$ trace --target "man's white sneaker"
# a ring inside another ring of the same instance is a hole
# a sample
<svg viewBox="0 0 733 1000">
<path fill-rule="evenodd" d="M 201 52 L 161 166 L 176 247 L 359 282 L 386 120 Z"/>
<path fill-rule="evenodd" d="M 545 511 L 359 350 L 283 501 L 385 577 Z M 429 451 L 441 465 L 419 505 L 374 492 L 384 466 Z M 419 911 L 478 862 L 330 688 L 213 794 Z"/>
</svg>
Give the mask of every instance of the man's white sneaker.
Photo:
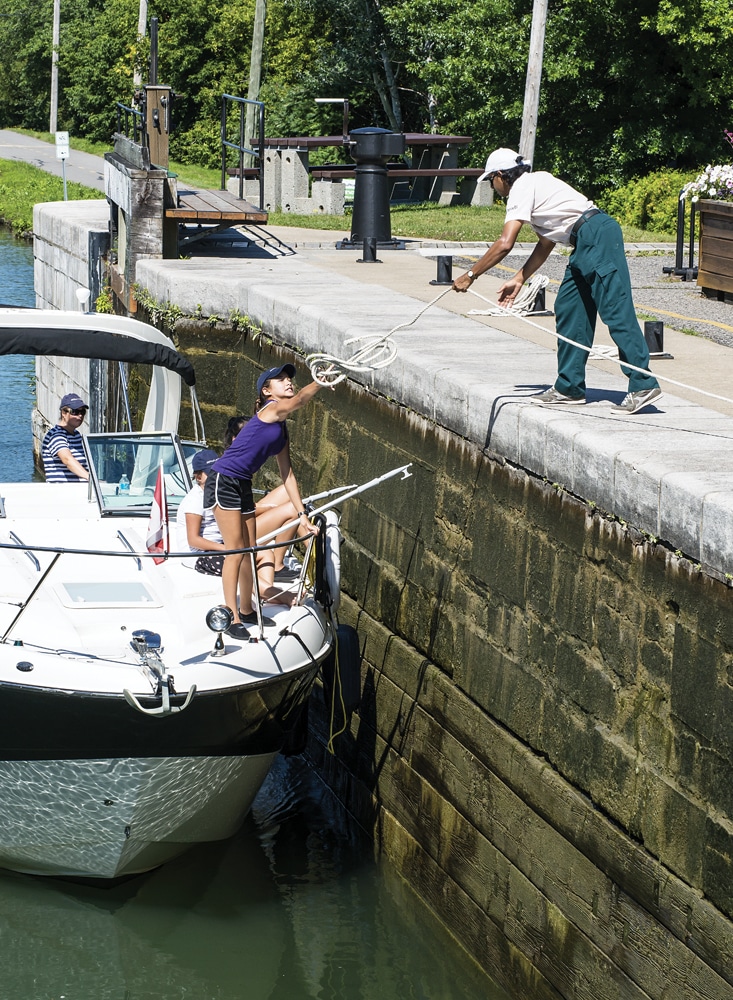
<svg viewBox="0 0 733 1000">
<path fill-rule="evenodd" d="M 562 394 L 553 387 L 545 391 L 531 397 L 532 401 L 537 403 L 559 405 L 572 405 L 585 404 L 586 400 L 584 396 L 573 397 Z"/>
<path fill-rule="evenodd" d="M 614 404 L 614 408 L 625 412 L 631 414 L 635 413 L 657 401 L 663 396 L 662 391 L 658 386 L 648 390 L 643 390 L 627 393 L 621 404 Z"/>
</svg>

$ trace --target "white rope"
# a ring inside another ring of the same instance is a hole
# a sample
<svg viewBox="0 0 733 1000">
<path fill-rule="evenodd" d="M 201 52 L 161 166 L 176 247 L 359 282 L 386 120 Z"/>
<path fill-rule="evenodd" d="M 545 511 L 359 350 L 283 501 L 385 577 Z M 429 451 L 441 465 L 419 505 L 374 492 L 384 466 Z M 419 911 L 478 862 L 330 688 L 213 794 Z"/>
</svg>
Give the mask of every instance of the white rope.
<svg viewBox="0 0 733 1000">
<path fill-rule="evenodd" d="M 453 286 L 447 286 L 409 321 L 399 324 L 382 336 L 368 335 L 346 339 L 345 346 L 361 342 L 361 347 L 347 360 L 328 353 L 315 353 L 305 357 L 314 380 L 324 387 L 333 387 L 346 379 L 349 372 L 366 372 L 389 366 L 397 355 L 397 349 L 391 335 L 415 324 L 420 317 L 446 294 L 453 290 Z M 503 306 L 483 296 L 471 287 L 467 290 L 492 308 L 487 315 L 517 318 L 542 332 L 586 352 L 591 359 L 617 361 L 624 369 L 650 375 L 650 369 L 643 369 L 618 358 L 617 348 L 602 345 L 589 347 L 579 343 L 529 319 L 525 314 Z M 733 399 L 691 385 L 654 372 L 654 376 L 659 380 L 710 398 L 733 404 Z M 542 275 L 538 275 L 548 284 L 548 280 Z M 536 288 L 531 301 L 536 297 Z"/>
<path fill-rule="evenodd" d="M 314 353 L 306 357 L 313 379 L 322 386 L 333 387 L 347 378 L 348 372 L 364 372 L 383 368 L 392 363 L 397 353 L 397 347 L 392 339 L 392 335 L 413 325 L 425 312 L 439 301 L 447 292 L 452 291 L 452 286 L 448 286 L 418 312 L 413 319 L 393 327 L 389 332 L 381 336 L 367 335 L 351 338 L 344 342 L 345 346 L 358 343 L 363 344 L 349 359 L 342 359 L 328 353 Z"/>
<path fill-rule="evenodd" d="M 507 308 L 499 306 L 486 310 L 469 310 L 468 315 L 504 315 L 508 313 L 522 317 L 532 313 L 538 293 L 549 285 L 549 277 L 538 273 L 531 276 L 518 293 L 511 306 Z"/>
<path fill-rule="evenodd" d="M 601 352 L 602 348 L 594 348 L 581 344 L 523 316 L 517 316 L 508 309 L 486 298 L 472 288 L 467 289 L 480 299 L 498 310 L 494 315 L 504 315 L 517 318 L 541 331 L 580 349 L 592 356 L 596 350 Z M 658 375 L 655 371 L 654 377 L 669 384 L 695 392 L 708 397 L 733 404 L 733 399 L 701 389 L 697 387 L 678 381 L 666 376 Z M 628 362 L 609 357 L 602 360 L 618 360 L 624 368 L 644 374 L 650 374 L 650 369 L 643 369 Z"/>
</svg>

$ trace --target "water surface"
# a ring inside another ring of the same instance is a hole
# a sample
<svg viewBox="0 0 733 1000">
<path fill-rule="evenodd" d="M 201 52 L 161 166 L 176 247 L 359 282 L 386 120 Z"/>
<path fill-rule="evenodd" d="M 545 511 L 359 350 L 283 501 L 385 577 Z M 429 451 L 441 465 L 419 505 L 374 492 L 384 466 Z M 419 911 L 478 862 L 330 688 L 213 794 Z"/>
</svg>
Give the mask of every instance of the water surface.
<svg viewBox="0 0 733 1000">
<path fill-rule="evenodd" d="M 473 964 L 388 864 L 374 862 L 371 844 L 302 758 L 278 759 L 241 833 L 226 843 L 202 845 L 161 869 L 112 888 L 94 888 L 0 871 L 0 1000 L 504 1000 L 505 996 Z M 0 405 L 6 431 L 0 442 L 3 480 L 29 481 L 33 474 L 30 416 L 34 402 L 32 358 L 0 357 Z M 33 305 L 32 247 L 0 231 L 0 302 L 13 305 Z"/>
</svg>

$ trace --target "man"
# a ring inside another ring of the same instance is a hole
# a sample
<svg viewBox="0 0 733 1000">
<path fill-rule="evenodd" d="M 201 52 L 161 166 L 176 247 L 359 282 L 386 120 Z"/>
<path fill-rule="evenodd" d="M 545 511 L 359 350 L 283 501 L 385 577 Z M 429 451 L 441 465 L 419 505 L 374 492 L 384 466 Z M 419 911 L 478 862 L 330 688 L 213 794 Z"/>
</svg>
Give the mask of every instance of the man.
<svg viewBox="0 0 733 1000">
<path fill-rule="evenodd" d="M 58 423 L 47 432 L 42 443 L 41 453 L 46 481 L 51 483 L 88 481 L 89 474 L 82 436 L 78 431 L 88 410 L 88 405 L 74 392 L 65 395 L 60 402 L 60 415 Z"/>
<path fill-rule="evenodd" d="M 556 329 L 560 335 L 590 348 L 593 343 L 597 313 L 601 316 L 619 350 L 619 359 L 647 371 L 639 372 L 621 367 L 629 379 L 628 394 L 615 408 L 631 415 L 659 400 L 662 394 L 656 379 L 648 372 L 649 352 L 636 316 L 620 226 L 579 192 L 547 172 L 531 173 L 531 165 L 511 149 L 499 148 L 490 154 L 481 180 L 488 179 L 497 193 L 508 200 L 502 235 L 468 272 L 455 280 L 453 289 L 465 293 L 477 277 L 495 266 L 512 250 L 522 225 L 528 222 L 538 235 L 538 243 L 522 268 L 499 289 L 498 302 L 509 308 L 524 283 L 543 265 L 556 243 L 574 247 L 555 301 Z M 542 404 L 569 405 L 585 403 L 585 371 L 588 352 L 558 339 L 558 376 L 554 386 L 532 398 Z"/>
</svg>

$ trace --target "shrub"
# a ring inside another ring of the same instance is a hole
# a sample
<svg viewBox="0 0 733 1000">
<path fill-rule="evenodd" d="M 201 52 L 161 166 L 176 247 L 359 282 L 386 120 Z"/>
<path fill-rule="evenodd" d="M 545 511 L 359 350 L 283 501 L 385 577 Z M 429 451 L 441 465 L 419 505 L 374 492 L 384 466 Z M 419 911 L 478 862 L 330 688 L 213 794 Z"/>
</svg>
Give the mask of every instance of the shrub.
<svg viewBox="0 0 733 1000">
<path fill-rule="evenodd" d="M 633 180 L 622 186 L 607 192 L 599 199 L 599 205 L 623 225 L 636 227 L 657 233 L 676 234 L 678 203 L 681 190 L 696 174 L 692 172 L 673 170 L 665 170 L 652 173 L 644 177 Z"/>
</svg>

